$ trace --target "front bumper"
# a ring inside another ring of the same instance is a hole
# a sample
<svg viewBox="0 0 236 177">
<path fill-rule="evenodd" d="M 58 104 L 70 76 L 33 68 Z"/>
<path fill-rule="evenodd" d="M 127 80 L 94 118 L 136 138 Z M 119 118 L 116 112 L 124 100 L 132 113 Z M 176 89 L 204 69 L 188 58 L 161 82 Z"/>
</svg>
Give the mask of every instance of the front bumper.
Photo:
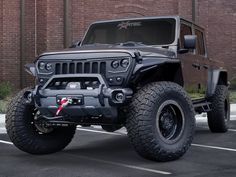
<svg viewBox="0 0 236 177">
<path fill-rule="evenodd" d="M 50 117 L 56 116 L 56 112 L 59 106 L 59 100 L 62 98 L 80 99 L 80 104 L 72 104 L 64 107 L 62 113 L 61 111 L 61 116 L 69 117 L 84 118 L 91 118 L 95 119 L 104 118 L 110 118 L 115 119 L 118 115 L 118 108 L 124 105 L 131 99 L 133 92 L 130 88 L 110 88 L 101 74 L 69 74 L 65 75 L 55 75 L 50 78 L 43 86 L 36 86 L 35 90 L 32 93 L 32 97 L 37 108 L 41 114 Z M 95 79 L 99 81 L 99 87 L 92 89 L 59 89 L 61 90 L 53 89 L 48 88 L 55 80 L 62 79 L 68 80 L 72 78 L 78 80 Z"/>
</svg>

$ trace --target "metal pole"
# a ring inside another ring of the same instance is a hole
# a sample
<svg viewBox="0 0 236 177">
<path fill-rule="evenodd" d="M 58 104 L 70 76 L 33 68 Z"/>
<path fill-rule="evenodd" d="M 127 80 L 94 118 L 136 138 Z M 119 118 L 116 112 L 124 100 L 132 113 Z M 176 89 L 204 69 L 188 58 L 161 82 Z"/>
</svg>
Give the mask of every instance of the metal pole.
<svg viewBox="0 0 236 177">
<path fill-rule="evenodd" d="M 37 0 L 35 0 L 34 4 L 35 2 L 35 57 L 38 55 L 37 50 Z"/>
<path fill-rule="evenodd" d="M 192 21 L 195 22 L 196 20 L 196 0 L 192 0 Z"/>
<path fill-rule="evenodd" d="M 25 58 L 25 38 L 24 34 L 25 28 L 25 19 L 24 21 L 25 15 L 25 0 L 21 0 L 20 3 L 20 64 L 19 62 L 20 68 L 20 73 L 19 71 L 20 79 L 20 88 L 23 88 L 24 84 L 23 83 L 24 79 L 23 81 L 23 62 Z"/>
<path fill-rule="evenodd" d="M 71 44 L 71 25 L 70 10 L 71 0 L 64 0 L 64 47 L 66 48 L 70 46 Z"/>
</svg>

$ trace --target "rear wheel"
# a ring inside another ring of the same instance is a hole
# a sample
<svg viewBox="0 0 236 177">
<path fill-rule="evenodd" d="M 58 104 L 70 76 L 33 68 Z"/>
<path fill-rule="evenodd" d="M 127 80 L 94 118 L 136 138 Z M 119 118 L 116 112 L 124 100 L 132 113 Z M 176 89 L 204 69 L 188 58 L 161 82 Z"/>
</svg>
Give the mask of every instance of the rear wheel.
<svg viewBox="0 0 236 177">
<path fill-rule="evenodd" d="M 229 96 L 228 87 L 224 85 L 217 85 L 215 92 L 210 101 L 211 101 L 212 105 L 212 109 L 209 113 L 208 111 L 208 123 L 209 127 L 212 132 L 221 133 L 227 132 L 230 119 L 230 107 Z"/>
<path fill-rule="evenodd" d="M 53 153 L 61 150 L 65 148 L 71 141 L 75 133 L 76 127 L 56 128 L 51 128 L 36 124 L 34 120 L 39 113 L 33 105 L 28 104 L 24 95 L 27 90 L 23 90 L 13 99 L 9 105 L 6 116 L 6 126 L 7 132 L 10 138 L 14 145 L 23 151 L 28 153 L 35 154 L 44 154 Z"/>
<path fill-rule="evenodd" d="M 128 132 L 128 134 L 134 147 L 139 154 L 144 157 L 152 160 L 161 161 L 168 161 L 177 159 L 185 153 L 191 144 L 193 137 L 195 126 L 194 112 L 191 100 L 181 86 L 170 82 L 161 82 L 157 83 L 152 83 L 147 85 L 138 91 L 138 92 L 134 97 L 130 107 L 130 113 L 126 125 Z"/>
</svg>

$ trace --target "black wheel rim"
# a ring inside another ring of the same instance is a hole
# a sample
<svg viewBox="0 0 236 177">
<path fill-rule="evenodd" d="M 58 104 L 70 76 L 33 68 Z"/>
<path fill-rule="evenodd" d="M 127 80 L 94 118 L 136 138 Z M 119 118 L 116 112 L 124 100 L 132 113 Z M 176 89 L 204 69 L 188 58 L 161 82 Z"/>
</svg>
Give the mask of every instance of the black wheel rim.
<svg viewBox="0 0 236 177">
<path fill-rule="evenodd" d="M 159 108 L 157 112 L 156 119 L 156 124 L 158 132 L 162 140 L 167 143 L 170 144 L 174 143 L 179 140 L 183 132 L 185 121 L 184 115 L 183 111 L 181 107 L 176 101 L 172 100 L 168 100 L 164 102 L 163 102 Z"/>
</svg>

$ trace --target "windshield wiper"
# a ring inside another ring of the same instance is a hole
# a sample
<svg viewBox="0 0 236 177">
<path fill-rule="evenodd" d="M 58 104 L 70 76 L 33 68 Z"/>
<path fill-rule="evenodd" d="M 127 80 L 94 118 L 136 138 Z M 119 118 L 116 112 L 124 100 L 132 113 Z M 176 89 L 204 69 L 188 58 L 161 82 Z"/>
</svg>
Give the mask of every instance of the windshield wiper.
<svg viewBox="0 0 236 177">
<path fill-rule="evenodd" d="M 93 43 L 91 44 L 84 44 L 81 46 L 95 46 L 106 45 L 106 46 L 111 44 L 101 43 Z"/>
<path fill-rule="evenodd" d="M 117 43 L 114 45 L 127 46 L 135 46 L 139 45 L 140 46 L 141 45 L 142 46 L 146 45 L 141 42 L 129 41 L 126 42 L 122 43 Z"/>
<path fill-rule="evenodd" d="M 114 46 L 112 45 L 118 46 L 116 45 L 121 46 L 133 47 L 136 46 L 144 46 L 146 45 L 141 42 L 129 41 L 121 43 L 110 44 L 104 43 L 99 43 L 85 44 L 81 45 L 84 46 Z"/>
</svg>

